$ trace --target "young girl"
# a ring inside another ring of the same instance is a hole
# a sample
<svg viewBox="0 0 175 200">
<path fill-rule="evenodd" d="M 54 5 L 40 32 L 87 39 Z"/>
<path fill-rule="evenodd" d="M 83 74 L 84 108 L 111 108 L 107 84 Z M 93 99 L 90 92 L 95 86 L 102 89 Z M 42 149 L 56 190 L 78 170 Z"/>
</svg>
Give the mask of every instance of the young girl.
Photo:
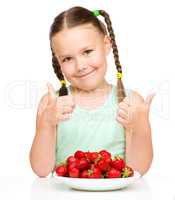
<svg viewBox="0 0 175 200">
<path fill-rule="evenodd" d="M 52 62 L 54 70 L 62 86 L 56 93 L 50 83 L 47 84 L 48 88 L 48 93 L 41 98 L 38 108 L 36 123 L 36 132 L 30 152 L 30 160 L 33 171 L 40 177 L 44 177 L 50 174 L 53 170 L 55 166 L 64 161 L 68 156 L 73 154 L 77 150 L 88 151 L 99 151 L 104 149 L 109 151 L 113 155 L 119 155 L 125 159 L 126 163 L 135 170 L 140 172 L 142 175 L 146 173 L 152 163 L 153 154 L 150 123 L 149 120 L 149 110 L 153 95 L 149 95 L 145 100 L 136 91 L 126 91 L 122 82 L 122 68 L 119 59 L 118 51 L 113 30 L 109 16 L 104 10 L 91 11 L 82 7 L 74 7 L 61 13 L 55 18 L 50 30 L 50 42 L 52 54 Z M 117 86 L 109 84 L 105 79 L 105 75 L 107 70 L 107 63 L 106 58 L 112 48 L 117 72 Z M 98 16 L 103 16 L 106 23 L 107 29 L 102 21 L 98 19 Z M 66 79 L 70 82 L 70 86 L 66 87 Z"/>
</svg>

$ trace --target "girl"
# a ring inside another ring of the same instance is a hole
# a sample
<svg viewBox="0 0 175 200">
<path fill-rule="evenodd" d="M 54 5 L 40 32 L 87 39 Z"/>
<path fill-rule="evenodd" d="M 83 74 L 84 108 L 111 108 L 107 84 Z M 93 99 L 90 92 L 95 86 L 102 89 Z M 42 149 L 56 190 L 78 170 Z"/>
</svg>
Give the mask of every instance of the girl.
<svg viewBox="0 0 175 200">
<path fill-rule="evenodd" d="M 33 170 L 39 177 L 44 177 L 54 170 L 55 165 L 65 161 L 66 158 L 77 150 L 88 151 L 98 151 L 104 149 L 108 150 L 113 156 L 117 154 L 124 158 L 127 164 L 142 175 L 146 173 L 152 163 L 153 154 L 150 123 L 149 120 L 149 111 L 153 95 L 149 95 L 145 100 L 136 91 L 126 91 L 122 82 L 122 68 L 119 59 L 118 51 L 113 30 L 109 16 L 104 10 L 91 11 L 82 7 L 74 7 L 61 13 L 55 18 L 50 30 L 50 43 L 52 54 L 52 63 L 55 72 L 62 86 L 56 93 L 50 83 L 47 84 L 48 88 L 48 93 L 41 98 L 38 108 L 36 122 L 36 132 L 30 152 L 30 162 Z M 117 86 L 109 84 L 105 79 L 105 74 L 107 70 L 107 65 L 106 58 L 112 48 L 117 72 Z M 99 15 L 104 17 L 107 27 L 98 18 Z M 66 87 L 66 79 L 70 82 L 70 86 Z"/>
</svg>

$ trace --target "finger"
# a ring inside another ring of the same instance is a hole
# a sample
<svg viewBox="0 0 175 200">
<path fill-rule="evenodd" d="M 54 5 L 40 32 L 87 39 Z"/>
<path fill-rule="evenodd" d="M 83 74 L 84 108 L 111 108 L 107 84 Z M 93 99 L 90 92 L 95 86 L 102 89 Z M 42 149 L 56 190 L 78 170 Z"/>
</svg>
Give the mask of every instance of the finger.
<svg viewBox="0 0 175 200">
<path fill-rule="evenodd" d="M 123 111 L 125 110 L 119 109 L 118 112 L 118 116 L 119 116 L 127 120 L 128 120 L 129 116 L 128 117 L 128 112 Z"/>
<path fill-rule="evenodd" d="M 55 103 L 56 103 L 56 96 L 55 91 L 53 87 L 50 83 L 47 83 L 48 91 L 48 105 Z"/>
<path fill-rule="evenodd" d="M 62 108 L 62 112 L 63 114 L 68 113 L 72 113 L 73 112 L 73 108 L 69 106 L 65 106 Z"/>
<path fill-rule="evenodd" d="M 116 120 L 121 124 L 126 127 L 128 125 L 128 121 L 119 116 L 117 116 Z"/>
<path fill-rule="evenodd" d="M 155 92 L 151 94 L 149 94 L 146 98 L 145 103 L 150 107 L 151 104 L 153 99 L 156 94 Z"/>
<path fill-rule="evenodd" d="M 123 102 L 129 106 L 131 102 L 130 103 L 131 99 L 130 101 L 129 97 L 125 97 L 123 100 Z"/>
<path fill-rule="evenodd" d="M 66 113 L 66 114 L 61 115 L 59 120 L 62 121 L 64 121 L 70 119 L 71 115 L 71 114 Z"/>
<path fill-rule="evenodd" d="M 59 112 L 60 108 L 63 113 L 63 110 L 68 110 L 69 112 L 69 110 L 73 111 L 75 109 L 75 105 L 68 103 L 67 103 L 64 101 L 59 101 L 61 100 L 57 98 L 56 102 L 56 106 Z"/>
<path fill-rule="evenodd" d="M 69 105 L 73 107 L 75 107 L 76 103 L 75 101 L 75 97 L 72 95 L 67 96 L 69 97 L 68 100 Z"/>
<path fill-rule="evenodd" d="M 67 95 L 65 96 L 59 97 L 59 100 L 58 105 L 60 101 L 62 105 L 64 106 L 68 105 L 66 106 L 72 106 L 70 107 L 74 108 L 76 104 L 75 103 L 75 98 L 71 95 Z"/>
<path fill-rule="evenodd" d="M 120 102 L 118 105 L 119 109 L 121 109 L 125 111 L 126 112 L 128 112 L 129 108 L 129 105 L 124 102 Z"/>
<path fill-rule="evenodd" d="M 72 100 L 71 104 L 72 103 L 71 105 L 74 109 L 76 105 L 76 103 L 75 98 L 72 94 Z"/>
</svg>

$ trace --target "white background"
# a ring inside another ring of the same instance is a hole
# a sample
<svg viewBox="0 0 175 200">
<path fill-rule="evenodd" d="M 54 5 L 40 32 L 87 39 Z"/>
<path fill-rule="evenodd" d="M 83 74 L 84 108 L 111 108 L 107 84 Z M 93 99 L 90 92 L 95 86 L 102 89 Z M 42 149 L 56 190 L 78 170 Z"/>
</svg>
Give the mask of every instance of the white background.
<svg viewBox="0 0 175 200">
<path fill-rule="evenodd" d="M 49 46 L 49 29 L 54 17 L 64 10 L 74 6 L 83 6 L 91 10 L 100 9 L 106 10 L 110 16 L 116 36 L 116 41 L 118 46 L 120 61 L 123 67 L 123 80 L 125 87 L 138 91 L 144 98 L 154 90 L 157 94 L 152 102 L 150 116 L 154 150 L 154 159 L 151 167 L 145 178 L 150 188 L 154 186 L 151 190 L 152 194 L 152 198 L 162 197 L 160 191 L 169 191 L 168 196 L 172 200 L 175 196 L 175 191 L 171 187 L 174 182 L 175 174 L 175 143 L 174 122 L 175 82 L 174 73 L 175 62 L 174 57 L 175 35 L 174 20 L 175 16 L 173 0 L 164 0 L 160 1 L 154 0 L 141 1 L 137 0 L 127 1 L 65 1 L 48 1 L 35 0 L 25 1 L 19 0 L 13 1 L 7 0 L 0 2 L 0 161 L 0 183 L 1 181 L 0 196 L 1 199 L 22 199 L 34 199 L 32 194 L 35 193 L 35 186 L 36 176 L 32 171 L 29 162 L 29 152 L 35 132 L 35 125 L 37 105 L 42 95 L 47 92 L 46 82 L 50 82 L 56 90 L 61 86 L 53 70 L 51 63 L 51 54 Z M 116 70 L 112 53 L 108 58 L 108 71 L 106 77 L 110 83 L 116 84 L 115 74 Z M 162 188 L 157 185 L 164 179 L 166 183 Z"/>
</svg>

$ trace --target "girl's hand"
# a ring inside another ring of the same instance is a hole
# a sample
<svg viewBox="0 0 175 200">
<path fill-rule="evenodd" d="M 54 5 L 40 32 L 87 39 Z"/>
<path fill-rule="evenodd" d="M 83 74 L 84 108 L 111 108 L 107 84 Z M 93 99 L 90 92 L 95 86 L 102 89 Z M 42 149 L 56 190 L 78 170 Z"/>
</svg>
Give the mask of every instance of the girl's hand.
<svg viewBox="0 0 175 200">
<path fill-rule="evenodd" d="M 142 124 L 141 122 L 145 120 L 149 120 L 149 113 L 150 107 L 152 100 L 155 95 L 155 93 L 151 94 L 147 96 L 146 100 L 142 99 L 144 98 L 136 92 L 133 91 L 130 96 L 126 97 L 125 97 L 123 101 L 119 103 L 118 107 L 119 107 L 117 115 L 116 120 L 125 127 L 126 130 L 133 130 L 137 127 Z"/>
<path fill-rule="evenodd" d="M 46 123 L 48 125 L 55 126 L 61 121 L 62 121 L 66 120 L 70 118 L 70 115 L 73 111 L 75 106 L 75 102 L 73 96 L 71 95 L 59 96 L 61 97 L 56 96 L 56 93 L 53 87 L 49 82 L 47 85 L 48 89 L 47 100 L 46 105 L 42 113 L 42 123 Z"/>
</svg>

